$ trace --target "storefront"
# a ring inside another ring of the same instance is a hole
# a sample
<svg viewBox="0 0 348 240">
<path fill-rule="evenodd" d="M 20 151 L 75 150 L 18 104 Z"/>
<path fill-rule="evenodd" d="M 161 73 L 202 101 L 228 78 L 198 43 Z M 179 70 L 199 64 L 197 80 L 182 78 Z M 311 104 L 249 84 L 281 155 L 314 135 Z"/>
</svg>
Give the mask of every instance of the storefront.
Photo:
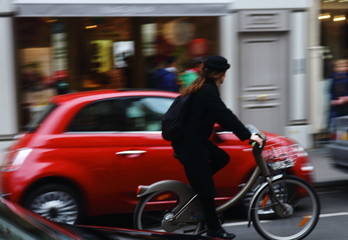
<svg viewBox="0 0 348 240">
<path fill-rule="evenodd" d="M 321 102 L 322 104 L 320 108 L 321 109 L 322 127 L 323 131 L 331 131 L 332 124 L 331 118 L 333 114 L 330 113 L 330 100 L 331 96 L 330 91 L 332 74 L 334 73 L 334 62 L 337 60 L 348 60 L 348 0 L 320 0 L 320 13 L 318 17 L 320 24 L 320 44 L 323 48 L 323 68 L 321 80 L 321 86 L 320 90 L 322 93 Z M 345 91 L 343 88 L 341 91 Z"/>
<path fill-rule="evenodd" d="M 319 18 L 321 25 L 321 45 L 325 47 L 328 55 L 330 55 L 334 59 L 348 58 L 348 0 L 321 0 L 320 13 Z"/>
<path fill-rule="evenodd" d="M 228 12 L 228 1 L 216 1 L 206 4 L 187 3 L 169 4 L 110 4 L 106 1 L 96 4 L 89 1 L 60 2 L 47 0 L 45 4 L 41 4 L 37 1 L 17 1 L 17 10 L 14 25 L 17 38 L 17 50 L 19 62 L 22 111 L 22 126 L 26 123 L 31 117 L 45 105 L 52 95 L 74 91 L 81 91 L 110 88 L 154 88 L 149 73 L 162 65 L 167 56 L 176 56 L 178 63 L 178 69 L 179 73 L 190 67 L 193 58 L 219 53 L 219 26 L 218 17 Z"/>
<path fill-rule="evenodd" d="M 318 46 L 309 40 L 312 16 L 310 12 L 312 7 L 312 1 L 294 0 L 295 1 L 277 0 L 181 0 L 169 1 L 153 0 L 149 1 L 139 0 L 120 1 L 112 0 L 14 0 L 13 10 L 9 17 L 12 21 L 16 43 L 14 48 L 17 58 L 16 66 L 18 83 L 12 78 L 17 94 L 18 115 L 12 114 L 8 121 L 18 122 L 18 132 L 29 119 L 45 105 L 51 96 L 68 91 L 82 91 L 107 88 L 145 88 L 152 87 L 147 76 L 152 69 L 158 67 L 166 56 L 175 55 L 179 62 L 179 72 L 188 68 L 191 58 L 213 54 L 221 54 L 231 62 L 231 69 L 228 73 L 228 80 L 221 89 L 222 96 L 227 105 L 246 122 L 257 125 L 262 129 L 297 138 L 299 133 L 307 138 L 311 133 L 309 129 L 308 97 L 308 87 L 311 83 L 306 80 L 308 76 L 306 65 L 311 69 L 307 56 L 308 46 Z M 283 116 L 279 120 L 271 116 Z M 14 127 L 10 132 L 16 132 Z"/>
<path fill-rule="evenodd" d="M 52 95 L 72 91 L 81 91 L 111 88 L 154 88 L 148 73 L 160 66 L 167 56 L 175 56 L 178 60 L 178 72 L 183 71 L 189 67 L 190 63 L 194 57 L 203 57 L 210 54 L 219 52 L 217 18 L 213 17 L 80 17 L 73 18 L 69 17 L 17 17 L 15 21 L 15 28 L 18 41 L 18 49 L 20 68 L 20 82 L 24 106 L 30 108 L 32 113 L 47 102 Z"/>
</svg>

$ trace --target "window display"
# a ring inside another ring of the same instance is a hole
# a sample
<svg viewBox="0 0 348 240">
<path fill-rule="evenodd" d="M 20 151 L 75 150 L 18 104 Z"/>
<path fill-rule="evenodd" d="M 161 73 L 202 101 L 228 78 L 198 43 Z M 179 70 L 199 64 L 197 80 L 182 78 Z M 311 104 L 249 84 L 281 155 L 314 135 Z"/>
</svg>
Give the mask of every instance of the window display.
<svg viewBox="0 0 348 240">
<path fill-rule="evenodd" d="M 169 56 L 175 56 L 178 60 L 177 67 L 178 73 L 183 72 L 191 63 L 193 58 L 207 55 L 218 50 L 217 40 L 218 26 L 217 17 L 145 17 L 141 18 L 123 17 L 102 17 L 50 18 L 28 17 L 26 18 L 18 18 L 15 25 L 19 42 L 19 50 L 22 80 L 20 85 L 25 97 L 21 100 L 25 106 L 33 107 L 46 104 L 53 95 L 62 94 L 73 91 L 81 91 L 112 88 L 150 88 L 154 85 L 151 81 L 151 72 L 163 66 L 163 61 Z M 197 31 L 202 28 L 205 31 Z"/>
</svg>

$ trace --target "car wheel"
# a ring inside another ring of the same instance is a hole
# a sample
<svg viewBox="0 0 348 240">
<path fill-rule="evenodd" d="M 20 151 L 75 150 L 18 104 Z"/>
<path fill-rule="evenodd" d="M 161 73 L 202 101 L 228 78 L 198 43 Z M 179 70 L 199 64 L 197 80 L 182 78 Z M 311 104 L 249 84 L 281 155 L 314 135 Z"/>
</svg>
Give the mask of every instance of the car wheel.
<svg viewBox="0 0 348 240">
<path fill-rule="evenodd" d="M 24 202 L 24 206 L 28 209 L 52 221 L 65 223 L 70 224 L 75 224 L 81 219 L 82 215 L 82 210 L 81 203 L 79 200 L 78 194 L 71 188 L 65 185 L 59 184 L 50 184 L 48 185 L 44 185 L 34 189 L 26 197 Z"/>
</svg>

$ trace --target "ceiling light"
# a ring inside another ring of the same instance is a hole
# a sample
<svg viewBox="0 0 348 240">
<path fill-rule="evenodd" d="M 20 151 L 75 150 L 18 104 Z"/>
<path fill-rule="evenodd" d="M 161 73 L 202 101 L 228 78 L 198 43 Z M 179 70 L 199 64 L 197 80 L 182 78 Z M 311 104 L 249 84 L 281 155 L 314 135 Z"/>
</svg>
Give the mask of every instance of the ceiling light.
<svg viewBox="0 0 348 240">
<path fill-rule="evenodd" d="M 338 21 L 342 21 L 346 20 L 346 16 L 344 15 L 336 15 L 335 17 L 334 15 L 333 21 L 337 22 Z"/>
<path fill-rule="evenodd" d="M 89 29 L 96 28 L 99 26 L 97 25 L 88 25 L 90 26 L 85 26 L 85 29 Z"/>
<path fill-rule="evenodd" d="M 327 19 L 331 18 L 331 14 L 327 13 L 323 13 L 319 15 L 318 18 L 320 20 Z"/>
</svg>

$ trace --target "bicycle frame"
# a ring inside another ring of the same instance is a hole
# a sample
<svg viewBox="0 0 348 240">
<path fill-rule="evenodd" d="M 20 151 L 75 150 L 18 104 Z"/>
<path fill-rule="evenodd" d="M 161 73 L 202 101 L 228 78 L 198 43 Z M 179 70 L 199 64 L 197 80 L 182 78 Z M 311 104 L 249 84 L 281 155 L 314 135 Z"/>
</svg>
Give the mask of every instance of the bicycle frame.
<svg viewBox="0 0 348 240">
<path fill-rule="evenodd" d="M 182 201 L 177 205 L 178 212 L 174 215 L 174 219 L 180 218 L 179 222 L 180 221 L 192 222 L 193 221 L 198 221 L 202 220 L 200 219 L 191 220 L 187 213 L 185 215 L 185 210 L 194 203 L 195 205 L 195 200 L 197 200 L 197 195 L 190 189 L 188 185 L 179 181 L 173 180 L 162 180 L 164 181 L 157 182 L 151 185 L 147 186 L 139 186 L 137 197 L 141 197 L 154 192 L 170 189 L 178 195 Z M 235 205 L 251 190 L 262 174 L 260 168 L 256 166 L 252 174 L 246 184 L 241 188 L 239 192 L 226 202 L 221 205 L 217 207 L 217 213 L 221 213 L 225 211 L 231 207 Z M 270 181 L 267 181 L 261 184 L 260 184 L 258 189 L 263 189 L 263 187 L 268 185 Z M 284 177 L 280 174 L 272 177 L 270 180 L 271 181 Z M 248 215 L 248 220 L 250 223 L 250 208 L 249 206 Z M 252 197 L 251 202 L 252 204 L 253 199 Z"/>
<path fill-rule="evenodd" d="M 193 191 L 189 189 L 187 185 L 179 181 L 171 180 L 162 180 L 164 181 L 157 182 L 149 186 L 144 186 L 142 185 L 138 187 L 138 192 L 137 197 L 141 197 L 156 191 L 162 190 L 166 190 L 170 189 L 178 195 L 182 201 L 177 205 L 178 212 L 172 218 L 176 219 L 180 218 L 180 221 L 196 221 L 191 219 L 185 212 L 188 206 L 192 206 L 192 203 L 195 203 L 197 199 L 197 195 Z M 217 213 L 221 213 L 233 206 L 250 191 L 255 184 L 259 178 L 261 176 L 265 177 L 266 181 L 265 184 L 271 184 L 273 176 L 270 172 L 269 168 L 263 158 L 261 154 L 263 147 L 258 145 L 259 144 L 254 144 L 252 149 L 254 157 L 257 163 L 257 164 L 252 174 L 249 179 L 239 192 L 226 202 L 223 204 L 217 207 Z M 261 134 L 266 141 L 265 135 L 257 131 L 256 132 Z M 248 220 L 250 221 L 250 216 Z"/>
<path fill-rule="evenodd" d="M 233 206 L 246 195 L 246 193 L 250 191 L 251 189 L 255 184 L 261 175 L 260 174 L 261 172 L 259 167 L 257 165 L 251 176 L 247 182 L 237 194 L 233 197 L 223 204 L 217 207 L 217 213 L 221 213 L 223 212 L 232 206 Z"/>
</svg>

